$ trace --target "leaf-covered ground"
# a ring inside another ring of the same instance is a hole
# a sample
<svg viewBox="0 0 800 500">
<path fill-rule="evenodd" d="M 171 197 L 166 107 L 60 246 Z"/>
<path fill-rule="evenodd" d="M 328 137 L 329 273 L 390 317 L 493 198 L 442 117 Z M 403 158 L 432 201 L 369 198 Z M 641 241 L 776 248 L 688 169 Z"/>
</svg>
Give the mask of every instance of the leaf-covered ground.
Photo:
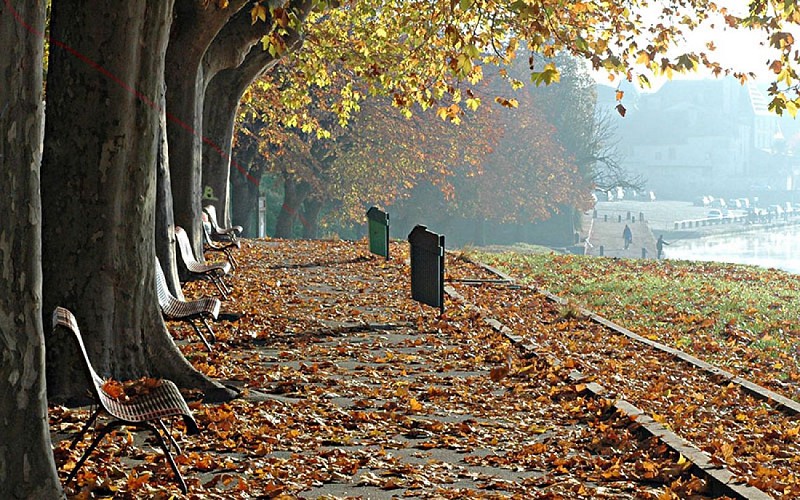
<svg viewBox="0 0 800 500">
<path fill-rule="evenodd" d="M 235 291 L 222 309 L 244 314 L 237 322 L 215 322 L 218 342 L 208 354 L 188 326 L 169 324 L 179 346 L 197 368 L 242 390 L 242 397 L 225 404 L 191 403 L 202 432 L 199 436 L 184 436 L 177 422 L 173 430 L 184 451 L 178 459 L 193 498 L 701 498 L 714 496 L 703 478 L 693 475 L 691 463 L 656 439 L 647 436 L 633 420 L 612 410 L 617 396 L 626 399 L 710 455 L 739 479 L 778 497 L 797 496 L 798 422 L 730 385 L 720 385 L 706 375 L 615 333 L 527 288 L 492 282 L 498 277 L 456 255 L 447 255 L 447 280 L 466 301 L 447 300 L 445 313 L 411 301 L 407 243 L 393 243 L 391 261 L 368 254 L 366 242 L 253 240 L 244 245 L 232 283 Z M 122 431 L 107 437 L 69 488 L 74 498 L 182 498 L 162 455 L 143 436 Z M 74 451 L 68 450 L 70 436 L 88 416 L 88 409 L 51 408 L 56 460 L 64 479 L 91 440 L 85 438 Z M 608 399 L 593 397 L 569 375 L 577 369 L 611 391 Z M 522 350 L 484 320 L 494 317 L 535 348 Z M 673 323 L 666 319 L 658 329 L 641 334 L 681 340 L 688 333 L 667 334 Z M 216 294 L 212 287 L 194 283 L 185 290 L 189 297 Z M 715 343 L 714 353 L 739 343 Z M 782 383 L 790 384 L 792 372 L 784 372 Z M 532 268 L 519 269 L 534 277 Z"/>
</svg>

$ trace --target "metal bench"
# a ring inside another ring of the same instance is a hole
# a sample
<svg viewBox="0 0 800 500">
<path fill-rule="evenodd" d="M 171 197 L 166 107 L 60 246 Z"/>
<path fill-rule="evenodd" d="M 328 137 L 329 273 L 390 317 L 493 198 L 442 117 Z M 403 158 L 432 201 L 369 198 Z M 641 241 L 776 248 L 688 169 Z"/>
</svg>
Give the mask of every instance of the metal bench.
<svg viewBox="0 0 800 500">
<path fill-rule="evenodd" d="M 93 396 L 98 406 L 71 443 L 71 449 L 75 448 L 79 442 L 101 413 L 105 413 L 112 418 L 107 424 L 98 429 L 96 436 L 70 473 L 66 484 L 73 480 L 89 456 L 106 434 L 119 427 L 126 426 L 150 431 L 163 451 L 182 491 L 187 493 L 187 486 L 164 438 L 164 434 L 177 453 L 181 453 L 180 447 L 166 427 L 162 419 L 170 417 L 182 417 L 188 434 L 197 434 L 199 429 L 186 402 L 174 383 L 168 380 L 160 380 L 158 384 L 141 394 L 132 396 L 125 400 L 118 399 L 107 393 L 104 389 L 105 380 L 98 375 L 92 366 L 86 350 L 74 315 L 69 310 L 58 306 L 53 313 L 52 319 L 54 331 L 60 327 L 65 329 L 73 334 L 79 347 L 90 383 Z"/>
<path fill-rule="evenodd" d="M 204 211 L 204 219 L 202 224 L 204 239 L 204 248 L 206 251 L 221 252 L 225 255 L 228 261 L 231 265 L 232 269 L 236 269 L 238 263 L 231 250 L 235 248 L 237 249 L 241 248 L 241 241 L 237 239 L 233 241 L 215 241 L 211 235 L 211 225 L 208 221 L 207 215 Z"/>
<path fill-rule="evenodd" d="M 188 279 L 207 279 L 212 281 L 224 299 L 227 299 L 231 290 L 222 278 L 231 271 L 231 266 L 229 262 L 221 262 L 209 264 L 204 264 L 200 262 L 195 258 L 191 243 L 183 227 L 175 226 L 175 234 L 179 249 L 179 254 L 189 274 Z"/>
<path fill-rule="evenodd" d="M 217 319 L 220 311 L 221 303 L 218 299 L 211 297 L 188 301 L 177 298 L 170 291 L 158 258 L 156 258 L 156 285 L 160 308 L 165 319 L 170 320 L 182 321 L 190 324 L 209 352 L 212 350 L 211 345 L 216 339 L 214 332 L 207 319 Z M 197 321 L 202 322 L 208 333 L 208 339 L 198 326 Z"/>
<path fill-rule="evenodd" d="M 238 241 L 239 236 L 243 230 L 242 226 L 237 225 L 228 228 L 224 228 L 219 225 L 216 214 L 216 208 L 212 205 L 207 205 L 202 208 L 208 217 L 209 223 L 211 227 L 210 235 L 213 240 L 220 241 L 229 241 L 233 242 Z"/>
</svg>

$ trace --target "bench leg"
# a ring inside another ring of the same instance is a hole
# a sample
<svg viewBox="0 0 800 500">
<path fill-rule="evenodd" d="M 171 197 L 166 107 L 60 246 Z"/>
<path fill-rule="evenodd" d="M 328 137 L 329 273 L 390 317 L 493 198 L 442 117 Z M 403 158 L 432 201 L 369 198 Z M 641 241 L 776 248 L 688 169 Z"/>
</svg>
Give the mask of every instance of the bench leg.
<svg viewBox="0 0 800 500">
<path fill-rule="evenodd" d="M 205 317 L 202 317 L 201 319 L 207 329 L 210 338 L 212 343 L 216 343 L 216 336 L 213 330 Z"/>
<path fill-rule="evenodd" d="M 216 276 L 220 283 L 225 289 L 226 293 L 230 294 L 232 291 L 232 287 L 228 285 L 224 278 L 225 276 L 226 275 L 221 272 L 219 272 Z"/>
<path fill-rule="evenodd" d="M 182 452 L 179 445 L 167 428 L 163 421 L 159 419 L 156 422 L 161 431 L 168 437 L 169 441 L 174 448 L 176 452 L 179 456 Z"/>
<path fill-rule="evenodd" d="M 177 481 L 181 490 L 185 495 L 188 491 L 188 488 L 182 475 L 161 433 L 156 427 L 149 423 L 143 424 L 143 426 L 151 430 L 151 431 L 157 440 L 165 455 L 165 457 L 174 473 Z M 177 444 L 169 433 L 167 431 L 167 435 L 176 448 L 180 449 Z M 164 425 L 160 420 L 156 420 L 161 426 L 163 429 Z"/>
<path fill-rule="evenodd" d="M 70 449 L 75 449 L 78 443 L 89 428 L 96 420 L 103 408 L 98 407 L 90 417 L 75 437 L 71 443 Z"/>
<path fill-rule="evenodd" d="M 223 250 L 230 263 L 231 263 L 232 269 L 236 269 L 238 263 L 233 254 L 229 248 L 227 248 Z"/>
<path fill-rule="evenodd" d="M 194 320 L 188 320 L 188 321 L 196 333 L 200 338 L 209 352 L 213 351 L 212 350 L 211 344 L 209 342 L 206 337 L 202 332 L 197 325 Z"/>
<path fill-rule="evenodd" d="M 91 454 L 92 452 L 104 437 L 112 430 L 123 425 L 119 422 L 111 422 L 100 430 L 95 438 L 90 445 L 85 451 L 75 466 L 70 473 L 65 484 L 68 485 L 76 477 L 77 473 Z"/>
<path fill-rule="evenodd" d="M 218 276 L 212 274 L 208 277 L 214 284 L 224 300 L 228 300 L 228 293 L 227 288 Z"/>
</svg>

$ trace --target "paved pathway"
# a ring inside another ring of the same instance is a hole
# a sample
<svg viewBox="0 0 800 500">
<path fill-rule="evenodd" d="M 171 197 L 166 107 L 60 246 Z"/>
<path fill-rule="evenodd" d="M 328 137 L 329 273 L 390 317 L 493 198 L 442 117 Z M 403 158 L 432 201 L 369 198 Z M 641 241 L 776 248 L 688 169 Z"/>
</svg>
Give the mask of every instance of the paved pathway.
<svg viewBox="0 0 800 500">
<path fill-rule="evenodd" d="M 635 216 L 629 220 L 622 216 L 613 217 L 600 215 L 595 219 L 591 213 L 583 216 L 583 224 L 582 239 L 586 241 L 585 251 L 586 255 L 629 258 L 656 258 L 656 239 L 646 221 L 640 221 Z M 633 242 L 628 249 L 624 248 L 622 233 L 626 224 L 630 227 L 633 235 Z"/>
</svg>

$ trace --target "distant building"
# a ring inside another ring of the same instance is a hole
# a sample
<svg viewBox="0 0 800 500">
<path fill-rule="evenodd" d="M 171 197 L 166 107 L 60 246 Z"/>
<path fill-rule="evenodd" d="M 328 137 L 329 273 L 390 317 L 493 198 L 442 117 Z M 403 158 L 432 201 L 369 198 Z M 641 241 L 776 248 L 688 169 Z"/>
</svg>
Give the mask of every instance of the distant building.
<svg viewBox="0 0 800 500">
<path fill-rule="evenodd" d="M 768 110 L 768 102 L 764 94 L 753 84 L 742 85 L 734 78 L 669 81 L 654 93 L 639 93 L 632 86 L 626 90 L 622 103 L 627 108 L 626 116 L 618 118 L 619 149 L 623 156 L 622 163 L 627 169 L 648 179 L 647 190 L 654 190 L 659 199 L 688 199 L 706 194 L 725 197 L 753 196 L 753 192 L 767 189 L 784 190 L 800 187 L 795 179 L 800 177 L 794 156 L 781 128 L 791 119 L 779 117 Z M 598 106 L 613 108 L 613 91 L 598 90 Z"/>
</svg>

